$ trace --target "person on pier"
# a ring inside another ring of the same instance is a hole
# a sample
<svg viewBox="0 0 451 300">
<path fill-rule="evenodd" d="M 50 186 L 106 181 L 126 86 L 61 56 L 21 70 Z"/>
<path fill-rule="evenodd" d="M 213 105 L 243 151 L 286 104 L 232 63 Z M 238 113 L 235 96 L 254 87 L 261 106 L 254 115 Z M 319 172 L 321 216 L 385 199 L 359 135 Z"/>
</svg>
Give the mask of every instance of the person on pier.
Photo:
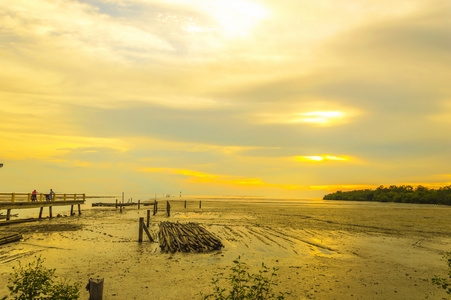
<svg viewBox="0 0 451 300">
<path fill-rule="evenodd" d="M 47 195 L 45 196 L 47 196 L 47 200 L 49 201 L 53 200 L 53 198 L 55 194 L 52 189 L 50 189 L 50 193 Z"/>
<path fill-rule="evenodd" d="M 35 189 L 32 193 L 31 197 L 31 201 L 36 201 L 37 199 L 37 192 Z"/>
</svg>

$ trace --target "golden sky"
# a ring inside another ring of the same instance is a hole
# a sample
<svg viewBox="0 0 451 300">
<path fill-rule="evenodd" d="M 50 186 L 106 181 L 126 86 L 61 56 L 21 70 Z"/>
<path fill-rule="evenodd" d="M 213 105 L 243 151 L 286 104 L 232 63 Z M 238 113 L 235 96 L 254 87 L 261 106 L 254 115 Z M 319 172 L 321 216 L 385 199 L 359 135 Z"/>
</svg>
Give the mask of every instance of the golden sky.
<svg viewBox="0 0 451 300">
<path fill-rule="evenodd" d="M 451 126 L 451 2 L 447 0 L 371 1 L 319 1 L 117 0 L 13 0 L 0 0 L 0 161 L 0 192 L 46 191 L 52 188 L 58 193 L 118 194 L 123 191 L 136 194 L 246 195 L 319 198 L 330 191 L 376 187 L 380 185 L 407 184 L 437 187 L 451 184 L 450 138 Z"/>
</svg>

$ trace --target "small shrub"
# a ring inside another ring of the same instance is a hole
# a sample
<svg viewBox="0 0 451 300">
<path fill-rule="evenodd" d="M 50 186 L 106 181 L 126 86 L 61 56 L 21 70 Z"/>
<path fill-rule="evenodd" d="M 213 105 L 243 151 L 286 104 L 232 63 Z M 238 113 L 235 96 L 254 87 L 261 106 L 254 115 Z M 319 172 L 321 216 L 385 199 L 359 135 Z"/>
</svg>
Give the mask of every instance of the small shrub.
<svg viewBox="0 0 451 300">
<path fill-rule="evenodd" d="M 447 294 L 451 294 L 451 252 L 446 252 L 442 259 L 446 261 L 448 266 L 448 278 L 443 278 L 436 276 L 432 279 L 432 283 L 436 285 L 440 286 L 445 290 Z"/>
<path fill-rule="evenodd" d="M 43 266 L 43 261 L 40 257 L 36 260 L 23 267 L 19 261 L 19 268 L 13 267 L 14 272 L 10 274 L 8 289 L 9 289 L 14 300 L 20 300 L 49 299 L 54 300 L 73 300 L 79 298 L 79 284 L 70 285 L 64 282 L 54 284 L 54 280 L 58 277 L 55 274 L 55 269 L 48 269 Z"/>
<path fill-rule="evenodd" d="M 227 300 L 255 299 L 256 300 L 279 299 L 284 299 L 283 293 L 279 293 L 277 297 L 273 291 L 273 286 L 279 285 L 273 280 L 277 275 L 278 269 L 273 268 L 271 273 L 269 268 L 262 262 L 262 267 L 257 274 L 249 274 L 247 265 L 243 262 L 242 263 L 239 256 L 238 259 L 233 261 L 235 265 L 231 267 L 232 273 L 229 277 L 228 280 L 231 286 L 228 290 L 219 286 L 219 279 L 212 279 L 214 293 L 206 296 L 205 297 L 201 291 L 200 296 L 204 299 Z"/>
</svg>

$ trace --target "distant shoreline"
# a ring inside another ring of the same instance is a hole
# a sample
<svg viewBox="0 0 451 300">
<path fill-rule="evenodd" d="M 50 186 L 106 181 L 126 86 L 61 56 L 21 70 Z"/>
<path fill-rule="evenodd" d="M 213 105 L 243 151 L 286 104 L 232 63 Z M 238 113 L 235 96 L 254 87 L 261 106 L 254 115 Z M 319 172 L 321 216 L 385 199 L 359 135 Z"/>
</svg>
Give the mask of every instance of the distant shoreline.
<svg viewBox="0 0 451 300">
<path fill-rule="evenodd" d="M 409 185 L 405 185 L 399 186 L 393 185 L 389 187 L 380 186 L 374 190 L 367 189 L 363 190 L 356 190 L 344 192 L 338 191 L 334 193 L 328 194 L 323 197 L 323 200 L 357 201 L 380 202 L 408 203 L 423 204 L 451 205 L 451 186 L 441 187 L 437 189 L 431 189 L 421 186 L 413 187 Z"/>
</svg>

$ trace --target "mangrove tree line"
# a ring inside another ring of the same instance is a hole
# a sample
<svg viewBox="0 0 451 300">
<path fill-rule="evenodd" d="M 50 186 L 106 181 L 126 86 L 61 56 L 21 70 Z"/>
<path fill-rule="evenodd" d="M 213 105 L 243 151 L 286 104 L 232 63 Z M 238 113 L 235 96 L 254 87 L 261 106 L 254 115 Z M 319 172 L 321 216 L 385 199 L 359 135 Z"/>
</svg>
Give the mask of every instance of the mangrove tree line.
<svg viewBox="0 0 451 300">
<path fill-rule="evenodd" d="M 407 203 L 434 204 L 451 205 L 451 186 L 442 187 L 437 189 L 430 189 L 420 185 L 415 188 L 409 185 L 398 186 L 394 185 L 387 187 L 381 186 L 374 190 L 368 189 L 363 190 L 345 191 L 347 192 L 339 191 L 328 194 L 323 197 L 324 200 L 339 200 L 362 201 L 390 202 Z"/>
</svg>

